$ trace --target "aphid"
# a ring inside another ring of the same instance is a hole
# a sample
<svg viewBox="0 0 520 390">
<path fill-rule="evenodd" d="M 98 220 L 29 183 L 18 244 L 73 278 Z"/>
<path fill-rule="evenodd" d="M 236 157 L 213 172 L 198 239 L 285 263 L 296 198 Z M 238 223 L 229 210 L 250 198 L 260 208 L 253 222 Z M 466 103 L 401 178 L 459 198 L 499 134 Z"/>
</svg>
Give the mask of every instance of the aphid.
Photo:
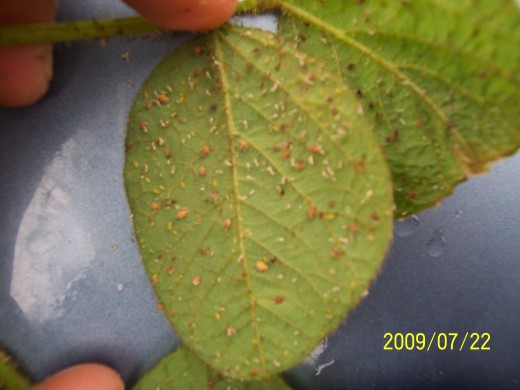
<svg viewBox="0 0 520 390">
<path fill-rule="evenodd" d="M 322 154 L 324 153 L 322 148 L 321 146 L 316 144 L 313 144 L 309 146 L 309 150 L 311 153 L 318 154 Z"/>
<path fill-rule="evenodd" d="M 163 150 L 163 154 L 167 159 L 171 158 L 171 152 L 169 148 L 167 147 L 166 146 Z"/>
<path fill-rule="evenodd" d="M 417 192 L 413 190 L 411 190 L 407 192 L 407 197 L 411 199 L 415 199 L 417 196 Z"/>
<path fill-rule="evenodd" d="M 268 270 L 269 268 L 268 264 L 267 264 L 263 261 L 258 261 L 256 264 L 256 269 L 261 272 L 264 272 Z"/>
<path fill-rule="evenodd" d="M 283 159 L 285 160 L 289 158 L 291 154 L 291 150 L 289 149 L 284 149 L 281 154 L 282 158 Z"/>
<path fill-rule="evenodd" d="M 153 210 L 158 210 L 160 208 L 160 204 L 156 202 L 152 202 L 150 206 Z"/>
<path fill-rule="evenodd" d="M 219 194 L 216 192 L 211 192 L 210 196 L 210 200 L 215 203 L 218 199 L 219 198 Z"/>
<path fill-rule="evenodd" d="M 308 207 L 307 214 L 307 218 L 310 220 L 314 219 L 316 214 L 316 207 L 315 205 L 311 205 Z"/>
<path fill-rule="evenodd" d="M 358 233 L 359 231 L 360 230 L 358 225 L 354 223 L 353 223 L 348 226 L 348 231 L 352 233 Z"/>
<path fill-rule="evenodd" d="M 336 206 L 336 202 L 337 204 L 336 200 L 333 199 L 328 202 L 329 207 L 331 207 L 331 208 Z"/>
<path fill-rule="evenodd" d="M 376 212 L 372 212 L 370 216 L 370 218 L 374 221 L 379 221 L 379 217 L 377 213 Z"/>
<path fill-rule="evenodd" d="M 199 175 L 203 177 L 206 176 L 207 172 L 207 170 L 205 166 L 201 166 L 199 169 Z"/>
<path fill-rule="evenodd" d="M 344 252 L 340 249 L 335 247 L 335 248 L 332 249 L 330 253 L 333 258 L 338 258 L 344 255 Z"/>
<path fill-rule="evenodd" d="M 276 295 L 274 299 L 274 303 L 277 304 L 281 304 L 284 300 L 284 296 L 280 295 Z"/>
<path fill-rule="evenodd" d="M 300 158 L 297 158 L 294 165 L 294 169 L 297 171 L 302 171 L 304 168 L 304 160 Z"/>
<path fill-rule="evenodd" d="M 201 149 L 200 153 L 202 157 L 206 157 L 210 153 L 210 149 L 208 145 L 204 145 Z"/>
<path fill-rule="evenodd" d="M 157 98 L 158 99 L 160 103 L 167 103 L 171 100 L 170 99 L 167 95 L 163 94 L 159 94 Z"/>
<path fill-rule="evenodd" d="M 228 218 L 224 221 L 223 226 L 225 230 L 229 230 L 232 224 L 232 220 Z"/>
<path fill-rule="evenodd" d="M 248 142 L 244 140 L 240 140 L 239 145 L 240 150 L 245 152 L 246 151 L 249 149 L 249 144 Z"/>
<path fill-rule="evenodd" d="M 358 161 L 356 162 L 355 163 L 355 169 L 357 173 L 361 174 L 365 173 L 365 166 L 363 162 L 362 161 Z"/>
<path fill-rule="evenodd" d="M 186 218 L 189 213 L 189 210 L 187 209 L 181 209 L 177 212 L 176 217 L 176 218 L 181 220 Z"/>
<path fill-rule="evenodd" d="M 148 130 L 148 123 L 144 121 L 141 121 L 139 125 L 139 127 L 142 131 L 146 133 Z"/>
</svg>

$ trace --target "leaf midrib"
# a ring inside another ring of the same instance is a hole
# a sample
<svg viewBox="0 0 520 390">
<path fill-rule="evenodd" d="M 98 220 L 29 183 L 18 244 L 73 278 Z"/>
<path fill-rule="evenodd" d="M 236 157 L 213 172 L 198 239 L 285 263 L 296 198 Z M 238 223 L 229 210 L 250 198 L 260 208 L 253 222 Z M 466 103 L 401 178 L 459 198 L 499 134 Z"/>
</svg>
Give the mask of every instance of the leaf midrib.
<svg viewBox="0 0 520 390">
<path fill-rule="evenodd" d="M 266 367 L 266 360 L 261 341 L 255 302 L 251 280 L 251 272 L 249 268 L 244 243 L 244 232 L 242 212 L 240 205 L 240 195 L 238 191 L 239 185 L 236 143 L 235 139 L 238 132 L 235 126 L 233 116 L 231 109 L 230 92 L 229 94 L 230 86 L 224 68 L 224 61 L 221 48 L 217 32 L 212 37 L 215 56 L 216 58 L 215 65 L 220 75 L 222 92 L 224 104 L 224 109 L 228 126 L 226 126 L 228 134 L 231 159 L 231 166 L 233 181 L 233 189 L 235 202 L 235 209 L 237 237 L 240 250 L 241 263 L 243 267 L 247 289 L 251 318 L 251 325 L 253 329 L 257 343 L 255 344 L 258 351 L 260 364 L 264 370 Z"/>
</svg>

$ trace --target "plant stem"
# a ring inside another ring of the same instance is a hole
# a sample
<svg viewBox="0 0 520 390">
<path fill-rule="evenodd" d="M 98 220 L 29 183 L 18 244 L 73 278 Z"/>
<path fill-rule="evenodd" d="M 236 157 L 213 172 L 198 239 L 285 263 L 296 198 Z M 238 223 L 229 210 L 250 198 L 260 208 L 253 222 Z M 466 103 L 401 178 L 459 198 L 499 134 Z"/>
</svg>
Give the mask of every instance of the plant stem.
<svg viewBox="0 0 520 390">
<path fill-rule="evenodd" d="M 132 35 L 156 33 L 166 30 L 139 16 L 126 18 L 72 22 L 58 22 L 33 24 L 0 26 L 0 46 L 14 46 L 38 44 L 51 42 L 52 43 L 93 39 L 104 39 L 119 35 Z M 267 8 L 270 1 L 260 0 L 243 0 L 238 3 L 237 10 L 237 14 L 242 13 L 261 10 Z"/>
<path fill-rule="evenodd" d="M 131 17 L 131 18 L 91 21 L 48 23 L 6 26 L 0 27 L 0 45 L 10 46 L 36 44 L 50 42 L 54 43 L 90 39 L 100 39 L 107 38 L 118 35 L 132 35 L 157 32 L 162 31 L 163 29 L 141 17 Z"/>
</svg>

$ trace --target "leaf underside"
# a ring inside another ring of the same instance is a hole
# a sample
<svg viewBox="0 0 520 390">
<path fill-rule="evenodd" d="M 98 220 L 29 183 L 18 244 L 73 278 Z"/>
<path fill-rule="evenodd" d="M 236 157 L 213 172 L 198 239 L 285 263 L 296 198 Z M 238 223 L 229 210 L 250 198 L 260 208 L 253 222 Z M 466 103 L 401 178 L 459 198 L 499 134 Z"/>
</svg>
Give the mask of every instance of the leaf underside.
<svg viewBox="0 0 520 390">
<path fill-rule="evenodd" d="M 310 47 L 318 57 L 321 49 L 318 40 L 325 41 L 323 56 L 330 52 L 326 46 L 333 45 L 334 57 L 322 57 L 337 62 L 346 84 L 355 91 L 384 150 L 392 174 L 397 217 L 419 212 L 437 203 L 452 192 L 456 184 L 473 174 L 486 171 L 490 162 L 515 152 L 520 145 L 520 49 L 520 11 L 513 0 L 461 0 L 343 1 L 286 0 L 268 2 L 273 6 L 277 6 L 299 21 L 297 33 L 302 37 L 301 48 Z"/>
<path fill-rule="evenodd" d="M 282 9 L 278 35 L 229 26 L 179 48 L 158 66 L 137 96 L 130 118 L 127 138 L 126 185 L 141 254 L 163 310 L 188 348 L 226 377 L 263 378 L 296 364 L 327 334 L 358 301 L 377 272 L 390 238 L 393 204 L 386 166 L 391 172 L 397 217 L 416 213 L 442 200 L 468 175 L 485 171 L 488 163 L 516 151 L 520 143 L 520 78 L 520 14 L 513 1 L 501 0 L 344 1 L 287 0 L 262 2 L 259 7 Z"/>
<path fill-rule="evenodd" d="M 320 57 L 298 49 L 297 42 L 265 32 L 229 27 L 189 43 L 168 56 L 154 71 L 139 94 L 131 113 L 127 140 L 126 185 L 137 237 L 145 266 L 165 313 L 186 345 L 207 363 L 229 376 L 243 378 L 262 378 L 290 367 L 305 357 L 324 336 L 338 326 L 347 311 L 355 305 L 376 274 L 390 240 L 393 207 L 389 177 L 380 147 L 372 135 L 353 93 L 342 82 L 335 63 L 321 61 Z"/>
<path fill-rule="evenodd" d="M 195 389 L 218 390 L 286 390 L 290 389 L 280 377 L 274 377 L 265 382 L 257 381 L 241 382 L 224 377 L 218 372 L 212 369 L 205 364 L 198 358 L 187 348 L 181 347 L 171 354 L 166 356 L 139 381 L 133 388 L 135 390 L 147 390 L 151 389 L 158 390 L 176 390 Z"/>
</svg>

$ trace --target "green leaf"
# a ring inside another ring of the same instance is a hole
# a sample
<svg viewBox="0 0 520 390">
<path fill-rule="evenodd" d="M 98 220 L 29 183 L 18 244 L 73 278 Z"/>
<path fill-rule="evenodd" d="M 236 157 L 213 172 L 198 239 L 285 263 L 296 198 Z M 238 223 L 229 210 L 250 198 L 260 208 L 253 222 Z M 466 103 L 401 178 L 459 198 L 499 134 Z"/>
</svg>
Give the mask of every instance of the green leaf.
<svg viewBox="0 0 520 390">
<path fill-rule="evenodd" d="M 287 390 L 291 388 L 278 376 L 270 378 L 266 381 L 256 381 L 242 382 L 224 377 L 222 374 L 212 369 L 203 362 L 191 351 L 185 347 L 181 347 L 174 352 L 162 359 L 159 363 L 143 376 L 133 389 L 136 390 L 147 390 L 151 389 L 158 390 L 164 389 L 171 390 L 199 389 L 214 390 Z"/>
<path fill-rule="evenodd" d="M 393 206 L 388 172 L 381 150 L 366 121 L 352 91 L 342 82 L 336 63 L 322 60 L 322 54 L 300 51 L 293 42 L 269 33 L 235 27 L 222 29 L 185 45 L 171 54 L 156 68 L 139 93 L 130 115 L 127 139 L 126 186 L 141 254 L 162 308 L 186 346 L 207 363 L 229 377 L 264 378 L 293 366 L 306 356 L 323 337 L 339 325 L 347 311 L 356 305 L 377 272 L 391 238 Z"/>
<path fill-rule="evenodd" d="M 485 171 L 489 162 L 515 152 L 520 144 L 520 49 L 520 11 L 513 0 L 460 0 L 346 1 L 285 0 L 269 2 L 282 8 L 296 26 L 290 34 L 300 37 L 299 50 L 312 51 L 315 56 L 337 63 L 347 84 L 355 91 L 383 147 L 392 172 L 398 216 L 418 212 L 442 199 L 453 191 L 455 185 L 472 174 Z"/>
<path fill-rule="evenodd" d="M 5 390 L 22 390 L 29 389 L 31 385 L 29 381 L 22 375 L 18 372 L 17 368 L 13 363 L 8 355 L 4 352 L 0 350 L 0 389 Z"/>
</svg>

